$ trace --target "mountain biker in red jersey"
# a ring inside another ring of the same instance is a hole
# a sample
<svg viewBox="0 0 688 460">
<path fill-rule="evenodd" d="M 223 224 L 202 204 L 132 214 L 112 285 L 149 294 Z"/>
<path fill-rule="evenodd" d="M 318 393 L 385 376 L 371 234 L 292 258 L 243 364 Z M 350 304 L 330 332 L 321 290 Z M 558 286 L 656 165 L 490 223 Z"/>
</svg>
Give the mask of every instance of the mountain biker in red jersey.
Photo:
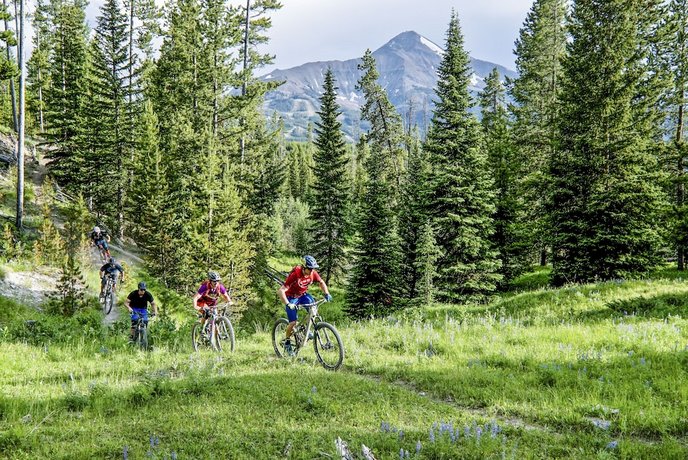
<svg viewBox="0 0 688 460">
<path fill-rule="evenodd" d="M 220 281 L 220 276 L 215 271 L 210 271 L 208 274 L 208 279 L 203 282 L 199 288 L 193 299 L 193 306 L 200 318 L 200 323 L 203 326 L 208 315 L 204 312 L 204 307 L 214 307 L 217 303 L 219 297 L 222 297 L 227 303 L 232 303 L 231 299 L 224 285 Z"/>
<path fill-rule="evenodd" d="M 314 299 L 307 291 L 309 287 L 313 282 L 317 282 L 325 296 L 325 300 L 331 301 L 332 299 L 327 286 L 315 269 L 319 267 L 314 257 L 308 255 L 304 257 L 304 263 L 293 268 L 282 286 L 278 289 L 277 293 L 282 302 L 284 303 L 289 322 L 286 331 L 286 340 L 285 345 L 287 352 L 291 354 L 291 344 L 290 339 L 297 322 L 297 305 L 305 305 L 315 303 Z"/>
</svg>

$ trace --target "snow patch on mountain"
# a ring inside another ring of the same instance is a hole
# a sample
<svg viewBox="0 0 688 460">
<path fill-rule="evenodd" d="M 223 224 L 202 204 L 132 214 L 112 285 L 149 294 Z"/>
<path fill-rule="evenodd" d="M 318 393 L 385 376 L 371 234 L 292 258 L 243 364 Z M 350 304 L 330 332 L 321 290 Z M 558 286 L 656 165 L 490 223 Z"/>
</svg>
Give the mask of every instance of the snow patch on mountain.
<svg viewBox="0 0 688 460">
<path fill-rule="evenodd" d="M 426 38 L 420 35 L 420 39 L 421 43 L 429 48 L 439 56 L 443 56 L 444 52 L 444 50 L 433 42 Z"/>
</svg>

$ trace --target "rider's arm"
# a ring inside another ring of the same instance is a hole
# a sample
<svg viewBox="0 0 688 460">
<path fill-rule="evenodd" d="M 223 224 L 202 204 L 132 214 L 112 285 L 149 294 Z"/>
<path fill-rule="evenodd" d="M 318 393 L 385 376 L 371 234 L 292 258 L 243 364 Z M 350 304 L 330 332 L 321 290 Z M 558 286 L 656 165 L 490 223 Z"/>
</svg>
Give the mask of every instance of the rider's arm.
<svg viewBox="0 0 688 460">
<path fill-rule="evenodd" d="M 130 306 L 130 300 L 128 297 L 125 302 L 125 305 L 128 310 L 130 313 L 134 311 L 133 310 Z"/>
<path fill-rule="evenodd" d="M 200 298 L 201 298 L 201 294 L 198 293 L 197 292 L 193 298 L 193 307 L 195 310 L 199 310 L 198 304 L 197 303 Z"/>
<path fill-rule="evenodd" d="M 321 279 L 319 283 L 320 288 L 323 293 L 327 296 L 328 295 L 330 295 L 329 292 L 328 288 L 324 280 Z"/>
<path fill-rule="evenodd" d="M 158 310 L 157 305 L 154 300 L 150 302 L 151 306 L 153 310 L 153 315 L 157 315 L 158 314 Z"/>
<path fill-rule="evenodd" d="M 286 285 L 282 285 L 277 291 L 277 293 L 281 301 L 285 305 L 289 303 L 286 294 L 287 289 L 288 289 Z"/>
</svg>

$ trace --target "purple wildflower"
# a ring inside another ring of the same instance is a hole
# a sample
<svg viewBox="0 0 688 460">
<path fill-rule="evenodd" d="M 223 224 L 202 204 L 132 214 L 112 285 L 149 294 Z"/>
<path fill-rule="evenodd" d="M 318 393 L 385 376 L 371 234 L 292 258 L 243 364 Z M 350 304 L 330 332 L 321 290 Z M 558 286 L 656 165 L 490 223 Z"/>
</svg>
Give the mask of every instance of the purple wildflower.
<svg viewBox="0 0 688 460">
<path fill-rule="evenodd" d="M 618 446 L 618 441 L 614 440 L 614 441 L 609 442 L 606 447 L 608 449 L 612 449 L 612 450 L 617 448 Z"/>
<path fill-rule="evenodd" d="M 476 426 L 476 437 L 477 441 L 481 441 L 480 440 L 482 433 L 482 428 L 478 426 L 477 428 Z"/>
<path fill-rule="evenodd" d="M 171 454 L 171 460 L 177 460 L 177 455 L 175 451 L 172 451 Z"/>
<path fill-rule="evenodd" d="M 429 432 L 429 438 L 430 442 L 434 443 L 435 441 L 435 434 L 433 429 L 431 428 Z"/>
<path fill-rule="evenodd" d="M 592 423 L 594 426 L 603 430 L 606 430 L 610 428 L 611 422 L 605 420 L 599 419 L 592 419 Z"/>
<path fill-rule="evenodd" d="M 311 390 L 311 393 L 316 393 L 317 391 L 317 390 L 316 386 L 313 386 Z"/>
<path fill-rule="evenodd" d="M 128 446 L 124 446 L 123 451 L 123 459 L 126 460 L 128 459 Z"/>
<path fill-rule="evenodd" d="M 416 454 L 418 454 L 422 448 L 422 445 L 420 440 L 418 440 L 416 444 Z"/>
<path fill-rule="evenodd" d="M 640 364 L 643 366 L 647 365 L 646 364 L 646 359 L 643 357 L 641 357 L 640 360 Z"/>
</svg>

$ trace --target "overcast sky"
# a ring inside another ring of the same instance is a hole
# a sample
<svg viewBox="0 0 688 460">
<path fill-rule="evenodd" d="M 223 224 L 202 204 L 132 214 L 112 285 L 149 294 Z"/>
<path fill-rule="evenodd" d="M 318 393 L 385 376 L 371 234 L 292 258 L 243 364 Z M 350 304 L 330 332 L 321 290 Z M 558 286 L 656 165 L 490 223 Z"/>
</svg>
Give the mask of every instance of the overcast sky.
<svg viewBox="0 0 688 460">
<path fill-rule="evenodd" d="M 283 8 L 272 14 L 273 26 L 269 33 L 271 41 L 266 51 L 276 55 L 274 68 L 283 69 L 314 61 L 341 60 L 361 57 L 367 48 L 374 51 L 401 32 L 413 30 L 443 47 L 452 8 L 458 13 L 468 52 L 473 57 L 514 68 L 513 47 L 519 31 L 534 0 L 282 0 Z"/>
</svg>

